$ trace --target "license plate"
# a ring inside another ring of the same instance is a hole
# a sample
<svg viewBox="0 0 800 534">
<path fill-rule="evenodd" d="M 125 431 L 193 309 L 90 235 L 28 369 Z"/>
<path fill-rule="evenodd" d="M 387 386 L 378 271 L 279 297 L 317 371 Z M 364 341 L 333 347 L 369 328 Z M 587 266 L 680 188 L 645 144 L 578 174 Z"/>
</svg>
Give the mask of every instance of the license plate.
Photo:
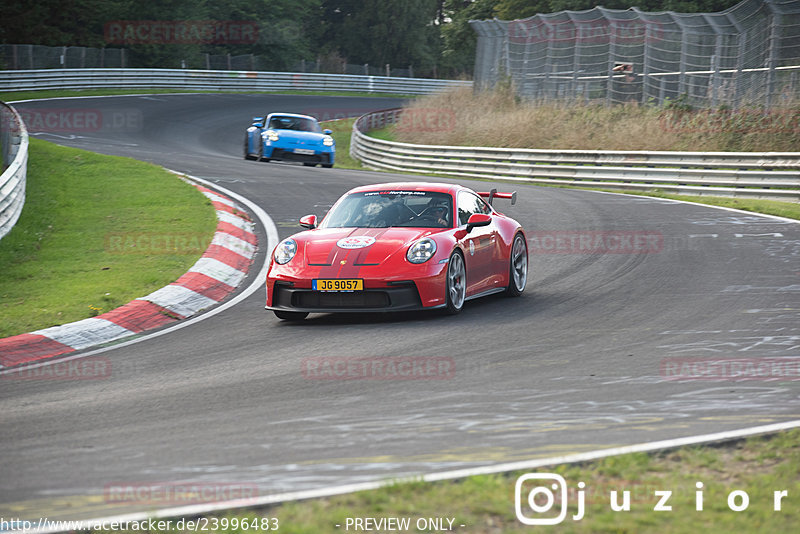
<svg viewBox="0 0 800 534">
<path fill-rule="evenodd" d="M 314 155 L 315 151 L 311 149 L 307 149 L 297 148 L 292 151 L 296 154 L 309 155 Z"/>
<path fill-rule="evenodd" d="M 363 279 L 314 279 L 312 282 L 312 289 L 320 291 L 359 291 L 363 290 Z"/>
</svg>

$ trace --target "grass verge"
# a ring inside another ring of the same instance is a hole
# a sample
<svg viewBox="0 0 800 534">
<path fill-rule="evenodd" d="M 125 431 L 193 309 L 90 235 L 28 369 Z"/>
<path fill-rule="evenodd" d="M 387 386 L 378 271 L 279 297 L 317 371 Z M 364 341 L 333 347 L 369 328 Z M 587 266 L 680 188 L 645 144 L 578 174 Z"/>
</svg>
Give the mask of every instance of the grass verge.
<svg viewBox="0 0 800 534">
<path fill-rule="evenodd" d="M 217 228 L 213 205 L 193 187 L 157 166 L 127 158 L 107 156 L 60 146 L 31 137 L 30 142 L 26 201 L 19 222 L 0 243 L 0 338 L 98 315 L 169 284 L 187 271 L 202 254 Z"/>
<path fill-rule="evenodd" d="M 363 165 L 359 161 L 352 158 L 349 151 L 352 126 L 356 119 L 355 118 L 329 121 L 323 122 L 323 127 L 333 130 L 331 136 L 335 139 L 336 146 L 335 167 L 347 169 L 364 169 Z"/>
<path fill-rule="evenodd" d="M 766 112 L 760 109 L 719 110 L 694 110 L 676 103 L 661 107 L 632 103 L 624 105 L 607 106 L 603 103 L 581 102 L 531 102 L 517 99 L 509 87 L 492 92 L 475 92 L 463 88 L 421 97 L 407 105 L 396 131 L 396 141 L 424 144 L 467 146 L 487 146 L 517 148 L 607 150 L 728 151 L 796 151 L 800 143 L 800 103 L 795 102 L 782 108 Z"/>
<path fill-rule="evenodd" d="M 567 483 L 567 517 L 552 531 L 572 533 L 695 533 L 699 531 L 724 532 L 793 532 L 800 519 L 800 509 L 797 505 L 800 483 L 797 474 L 800 470 L 800 429 L 718 445 L 687 447 L 669 451 L 623 455 L 580 464 L 564 465 L 534 471 L 562 475 Z M 236 523 L 239 528 L 213 529 L 218 532 L 246 532 L 240 522 L 259 523 L 265 518 L 277 518 L 279 532 L 287 534 L 335 533 L 355 531 L 353 519 L 408 518 L 410 525 L 408 532 L 432 532 L 430 519 L 440 520 L 443 529 L 473 534 L 528 533 L 534 528 L 518 522 L 515 511 L 515 481 L 524 471 L 433 483 L 413 482 L 397 483 L 381 489 L 301 502 L 294 502 L 259 510 L 217 516 L 229 527 Z M 523 504 L 521 508 L 528 518 L 538 516 L 527 504 L 528 492 L 544 483 L 532 480 L 522 486 Z M 624 505 L 624 492 L 628 492 L 629 510 L 612 511 L 610 491 L 617 491 L 617 504 Z M 655 510 L 662 497 L 656 491 L 672 492 L 665 504 L 670 510 Z M 557 500 L 550 511 L 538 517 L 555 517 L 563 503 Z M 775 509 L 775 491 L 787 491 L 779 510 Z M 584 500 L 583 519 L 572 519 L 579 513 L 578 498 L 582 491 Z M 734 511 L 743 504 L 743 495 L 734 491 L 746 492 L 749 503 L 743 511 Z M 188 528 L 178 529 L 174 519 L 170 532 L 189 532 Z M 702 496 L 702 506 L 698 509 L 698 490 Z M 544 499 L 537 499 L 537 505 L 544 505 Z M 585 483 L 585 488 L 579 489 L 579 482 Z"/>
</svg>

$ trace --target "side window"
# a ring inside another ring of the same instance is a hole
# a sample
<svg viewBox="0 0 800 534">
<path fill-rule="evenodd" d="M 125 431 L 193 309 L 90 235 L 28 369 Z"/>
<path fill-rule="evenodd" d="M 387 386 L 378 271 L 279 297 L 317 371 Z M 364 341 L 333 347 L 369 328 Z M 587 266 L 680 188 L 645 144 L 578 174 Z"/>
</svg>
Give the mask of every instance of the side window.
<svg viewBox="0 0 800 534">
<path fill-rule="evenodd" d="M 477 213 L 491 214 L 491 208 L 479 197 L 471 193 L 465 192 L 460 192 L 458 196 L 458 207 L 459 225 L 466 225 L 471 215 Z"/>
<path fill-rule="evenodd" d="M 492 209 L 490 205 L 480 197 L 475 197 L 477 200 L 479 204 L 481 209 L 480 213 L 488 214 L 492 214 Z"/>
</svg>

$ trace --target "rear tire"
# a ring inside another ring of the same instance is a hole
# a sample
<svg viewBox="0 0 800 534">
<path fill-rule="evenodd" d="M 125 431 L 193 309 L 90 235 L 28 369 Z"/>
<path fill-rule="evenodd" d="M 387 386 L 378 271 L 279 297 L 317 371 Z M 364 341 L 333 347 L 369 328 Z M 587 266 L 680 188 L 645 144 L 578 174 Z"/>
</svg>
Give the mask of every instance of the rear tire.
<svg viewBox="0 0 800 534">
<path fill-rule="evenodd" d="M 505 294 L 512 297 L 519 297 L 523 292 L 527 283 L 528 261 L 528 254 L 527 245 L 523 236 L 521 233 L 517 233 L 514 238 L 511 248 L 509 266 L 509 284 L 506 290 Z"/>
<path fill-rule="evenodd" d="M 307 162 L 303 162 L 303 166 L 312 167 L 316 167 L 317 164 L 315 163 Z"/>
<path fill-rule="evenodd" d="M 247 160 L 253 160 L 257 159 L 256 157 L 250 154 L 249 153 L 249 140 L 247 136 L 245 136 L 244 145 L 244 159 Z"/>
<path fill-rule="evenodd" d="M 449 315 L 454 315 L 460 313 L 464 305 L 466 294 L 466 271 L 463 257 L 460 252 L 456 251 L 449 258 L 446 279 L 446 303 L 445 312 Z"/>
<path fill-rule="evenodd" d="M 333 166 L 332 162 L 331 164 L 322 164 L 322 167 L 325 168 L 332 168 Z"/>
<path fill-rule="evenodd" d="M 308 316 L 308 312 L 296 312 L 288 311 L 274 310 L 274 313 L 279 319 L 292 322 L 305 320 L 304 319 Z"/>
</svg>

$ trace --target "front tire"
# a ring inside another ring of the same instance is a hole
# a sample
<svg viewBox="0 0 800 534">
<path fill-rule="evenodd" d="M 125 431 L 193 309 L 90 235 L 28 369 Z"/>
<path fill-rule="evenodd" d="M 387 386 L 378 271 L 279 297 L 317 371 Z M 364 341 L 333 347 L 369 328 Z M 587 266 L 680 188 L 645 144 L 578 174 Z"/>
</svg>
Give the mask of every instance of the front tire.
<svg viewBox="0 0 800 534">
<path fill-rule="evenodd" d="M 445 310 L 448 315 L 454 315 L 460 313 L 464 305 L 466 294 L 466 271 L 463 257 L 460 252 L 456 251 L 449 258 L 446 279 L 446 305 Z"/>
<path fill-rule="evenodd" d="M 263 155 L 263 144 L 259 144 L 259 152 L 257 158 L 258 161 L 266 162 L 270 162 L 270 158 L 265 158 Z"/>
<path fill-rule="evenodd" d="M 288 311 L 274 310 L 274 314 L 280 319 L 286 321 L 294 322 L 304 320 L 308 316 L 308 312 L 296 312 Z"/>
<path fill-rule="evenodd" d="M 528 267 L 528 254 L 527 245 L 522 234 L 518 233 L 514 238 L 511 249 L 509 267 L 509 284 L 506 290 L 506 295 L 514 297 L 520 296 L 526 288 Z"/>
</svg>

